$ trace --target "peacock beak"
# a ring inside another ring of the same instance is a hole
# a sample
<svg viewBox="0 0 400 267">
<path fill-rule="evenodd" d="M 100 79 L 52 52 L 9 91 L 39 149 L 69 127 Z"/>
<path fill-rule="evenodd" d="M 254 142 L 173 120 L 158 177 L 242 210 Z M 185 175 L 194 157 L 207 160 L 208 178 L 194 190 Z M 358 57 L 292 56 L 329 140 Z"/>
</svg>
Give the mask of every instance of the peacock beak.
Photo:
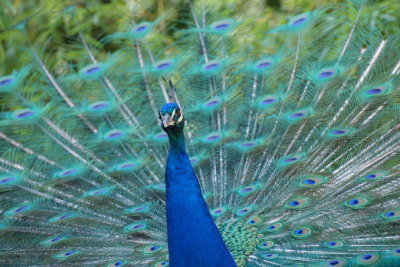
<svg viewBox="0 0 400 267">
<path fill-rule="evenodd" d="M 172 120 L 172 116 L 168 114 L 165 114 L 163 117 L 161 114 L 161 120 L 164 128 L 167 128 L 168 126 L 172 126 L 176 123 Z"/>
<path fill-rule="evenodd" d="M 176 124 L 181 122 L 183 119 L 183 115 L 181 111 L 179 110 L 174 109 L 171 115 L 167 114 L 163 115 L 160 113 L 160 117 L 163 127 L 163 128 L 167 128 L 167 127 L 176 125 Z"/>
</svg>

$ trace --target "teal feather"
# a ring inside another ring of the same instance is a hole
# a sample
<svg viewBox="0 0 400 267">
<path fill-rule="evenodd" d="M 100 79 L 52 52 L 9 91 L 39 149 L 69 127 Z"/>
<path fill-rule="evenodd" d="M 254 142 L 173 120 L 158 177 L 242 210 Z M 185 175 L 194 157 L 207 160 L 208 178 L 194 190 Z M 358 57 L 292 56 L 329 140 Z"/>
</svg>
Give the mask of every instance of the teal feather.
<svg viewBox="0 0 400 267">
<path fill-rule="evenodd" d="M 38 13 L 3 32 L 24 40 L 26 46 L 18 50 L 21 66 L 14 67 L 15 47 L 6 41 L 10 54 L 5 53 L 0 75 L 0 266 L 169 266 L 166 205 L 168 190 L 164 177 L 168 151 L 168 136 L 160 127 L 160 107 L 167 102 L 176 102 L 184 115 L 186 148 L 202 192 L 196 196 L 203 199 L 237 266 L 400 266 L 399 135 L 400 116 L 399 99 L 400 64 L 398 36 L 383 37 L 371 22 L 367 11 L 375 6 L 367 1 L 355 0 L 339 5 L 332 5 L 289 17 L 283 26 L 248 30 L 256 19 L 229 12 L 222 14 L 190 2 L 180 29 L 174 28 L 174 18 L 169 11 L 151 21 L 141 20 L 107 35 L 98 42 L 76 27 L 82 22 L 76 12 L 86 12 L 79 6 L 66 6 L 58 13 Z M 32 40 L 30 22 L 41 16 L 57 21 L 67 29 L 74 28 L 74 37 L 67 36 L 73 44 L 54 44 L 60 52 L 48 51 L 46 41 Z M 193 255 L 204 248 L 199 244 L 188 249 Z M 178 224 L 183 227 L 194 218 L 187 216 Z M 63 62 L 53 62 L 65 54 Z M 181 243 L 191 237 L 180 236 Z M 182 191 L 182 199 L 191 198 Z"/>
</svg>

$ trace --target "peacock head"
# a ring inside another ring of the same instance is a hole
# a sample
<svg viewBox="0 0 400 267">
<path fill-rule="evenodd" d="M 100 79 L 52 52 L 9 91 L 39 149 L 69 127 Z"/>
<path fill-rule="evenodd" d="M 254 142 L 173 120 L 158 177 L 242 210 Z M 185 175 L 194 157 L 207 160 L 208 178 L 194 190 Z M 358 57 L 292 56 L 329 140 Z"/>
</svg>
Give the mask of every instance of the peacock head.
<svg viewBox="0 0 400 267">
<path fill-rule="evenodd" d="M 174 103 L 166 103 L 161 108 L 159 113 L 159 117 L 161 124 L 162 129 L 166 132 L 173 132 L 182 130 L 184 126 L 184 122 L 185 120 L 181 109 L 178 104 Z"/>
</svg>

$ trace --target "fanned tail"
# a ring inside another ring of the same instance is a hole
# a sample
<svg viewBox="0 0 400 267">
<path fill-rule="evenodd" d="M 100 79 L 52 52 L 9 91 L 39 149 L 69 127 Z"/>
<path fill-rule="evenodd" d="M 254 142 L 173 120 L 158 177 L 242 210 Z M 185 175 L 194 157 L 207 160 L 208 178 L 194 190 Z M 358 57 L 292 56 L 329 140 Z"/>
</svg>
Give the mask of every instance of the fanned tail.
<svg viewBox="0 0 400 267">
<path fill-rule="evenodd" d="M 158 126 L 159 108 L 166 102 L 177 101 L 185 114 L 188 151 L 210 210 L 238 266 L 314 266 L 398 266 L 400 261 L 399 222 L 400 215 L 399 188 L 400 113 L 399 104 L 400 60 L 397 35 L 386 37 L 368 23 L 365 0 L 346 4 L 326 7 L 292 17 L 285 25 L 267 30 L 263 28 L 260 34 L 249 33 L 250 21 L 233 17 L 221 17 L 202 6 L 188 4 L 182 31 L 169 26 L 169 12 L 152 21 L 142 21 L 96 41 L 73 22 L 74 41 L 60 48 L 70 66 L 55 61 L 43 44 L 26 42 L 25 54 L 30 63 L 0 78 L 1 106 L 0 139 L 1 245 L 1 265 L 58 266 L 78 265 L 109 266 L 168 266 L 166 233 L 164 168 L 168 147 L 167 136 Z M 83 16 L 78 5 L 53 15 L 57 19 L 68 15 L 67 23 Z M 29 41 L 29 19 L 14 30 L 16 35 Z M 174 32 L 176 41 L 161 37 L 160 28 Z M 102 48 L 112 51 L 105 55 Z"/>
</svg>

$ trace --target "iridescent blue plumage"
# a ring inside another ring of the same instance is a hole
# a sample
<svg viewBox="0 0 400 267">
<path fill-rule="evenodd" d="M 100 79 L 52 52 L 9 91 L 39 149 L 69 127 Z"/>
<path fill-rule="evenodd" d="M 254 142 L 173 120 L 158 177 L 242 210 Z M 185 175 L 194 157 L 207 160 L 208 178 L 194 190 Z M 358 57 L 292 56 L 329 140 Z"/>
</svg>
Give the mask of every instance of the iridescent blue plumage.
<svg viewBox="0 0 400 267">
<path fill-rule="evenodd" d="M 185 121 L 179 107 L 176 103 L 168 103 L 163 106 L 160 111 L 162 122 L 165 115 L 172 115 L 169 120 L 174 123 L 162 129 L 168 134 L 170 147 L 167 161 L 165 174 L 166 186 L 166 203 L 168 238 L 168 244 L 170 265 L 178 267 L 195 266 L 222 266 L 231 267 L 236 265 L 225 244 L 212 218 L 206 203 L 202 195 L 199 183 L 186 151 L 184 136 L 184 125 Z"/>
</svg>

